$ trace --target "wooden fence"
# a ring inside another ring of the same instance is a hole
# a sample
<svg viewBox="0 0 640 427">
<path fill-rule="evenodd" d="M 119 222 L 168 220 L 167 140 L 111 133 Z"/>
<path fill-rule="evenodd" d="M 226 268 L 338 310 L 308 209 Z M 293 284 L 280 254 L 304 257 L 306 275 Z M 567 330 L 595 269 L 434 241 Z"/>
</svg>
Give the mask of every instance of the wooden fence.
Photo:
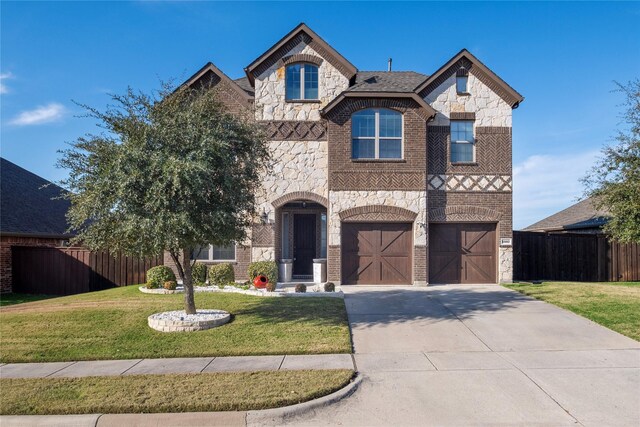
<svg viewBox="0 0 640 427">
<path fill-rule="evenodd" d="M 12 246 L 12 263 L 13 291 L 23 293 L 58 295 L 67 295 L 106 289 L 118 286 L 124 286 L 146 282 L 146 272 L 149 268 L 164 263 L 161 256 L 140 259 L 119 254 L 112 254 L 106 251 L 94 252 L 81 248 L 57 248 Z"/>
<path fill-rule="evenodd" d="M 551 234 L 536 232 L 514 232 L 513 240 L 514 256 L 514 280 L 547 280 L 572 281 L 640 281 L 640 245 L 635 243 L 629 244 L 623 244 L 610 241 L 603 235 L 570 233 L 564 234 Z"/>
</svg>

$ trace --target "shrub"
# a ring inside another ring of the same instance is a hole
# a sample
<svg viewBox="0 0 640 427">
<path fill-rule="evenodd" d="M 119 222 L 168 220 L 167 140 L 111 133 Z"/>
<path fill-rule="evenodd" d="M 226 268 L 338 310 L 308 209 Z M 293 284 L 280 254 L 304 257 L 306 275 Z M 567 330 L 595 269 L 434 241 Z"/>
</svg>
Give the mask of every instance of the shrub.
<svg viewBox="0 0 640 427">
<path fill-rule="evenodd" d="M 324 291 L 327 292 L 335 292 L 335 284 L 331 282 L 328 282 L 324 284 Z"/>
<path fill-rule="evenodd" d="M 196 262 L 192 268 L 192 279 L 195 286 L 205 286 L 207 275 L 207 266 L 202 263 Z"/>
<path fill-rule="evenodd" d="M 147 278 L 146 287 L 150 289 L 157 288 L 161 288 L 165 282 L 170 281 L 176 281 L 175 275 L 170 267 L 162 265 L 153 267 L 147 271 Z"/>
<path fill-rule="evenodd" d="M 273 282 L 268 282 L 266 286 L 266 290 L 269 292 L 273 292 L 275 291 L 277 287 L 277 283 Z"/>
<path fill-rule="evenodd" d="M 232 264 L 227 263 L 212 265 L 209 270 L 209 281 L 211 285 L 214 285 L 222 288 L 228 284 L 235 282 L 235 275 L 234 270 Z"/>
<path fill-rule="evenodd" d="M 295 290 L 296 293 L 305 293 L 307 289 L 307 287 L 305 284 L 301 283 L 296 285 Z"/>
<path fill-rule="evenodd" d="M 175 290 L 177 287 L 177 282 L 173 280 L 169 280 L 171 281 L 165 281 L 163 285 L 164 289 L 169 290 Z"/>
<path fill-rule="evenodd" d="M 260 261 L 258 262 L 253 262 L 249 264 L 248 272 L 249 280 L 252 283 L 255 277 L 259 275 L 263 275 L 267 277 L 269 283 L 277 283 L 278 277 L 278 267 L 275 261 Z"/>
</svg>

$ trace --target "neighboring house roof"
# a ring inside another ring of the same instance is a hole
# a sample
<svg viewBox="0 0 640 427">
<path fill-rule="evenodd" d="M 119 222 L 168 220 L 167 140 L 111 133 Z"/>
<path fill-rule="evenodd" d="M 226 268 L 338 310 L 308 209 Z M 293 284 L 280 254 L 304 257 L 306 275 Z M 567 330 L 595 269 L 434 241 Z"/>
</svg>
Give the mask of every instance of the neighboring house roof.
<svg viewBox="0 0 640 427">
<path fill-rule="evenodd" d="M 605 224 L 609 218 L 609 212 L 605 209 L 595 209 L 592 198 L 588 198 L 561 211 L 531 225 L 523 229 L 523 231 L 548 231 L 571 230 L 594 228 L 598 228 Z"/>
<path fill-rule="evenodd" d="M 462 50 L 441 67 L 420 85 L 415 91 L 423 96 L 426 95 L 442 83 L 443 78 L 447 78 L 449 73 L 456 70 L 451 68 L 459 62 L 465 64 L 468 68 L 475 67 L 475 73 L 479 78 L 500 96 L 515 109 L 525 98 L 492 71 L 466 49 Z"/>
<path fill-rule="evenodd" d="M 402 92 L 413 93 L 418 86 L 429 77 L 423 74 L 412 71 L 361 71 L 356 74 L 355 83 L 346 91 L 371 92 Z"/>
<path fill-rule="evenodd" d="M 313 31 L 305 23 L 301 23 L 269 49 L 252 62 L 252 63 L 244 69 L 250 82 L 253 87 L 255 77 L 272 65 L 294 47 L 299 43 L 298 38 L 302 38 L 312 48 L 344 74 L 349 80 L 357 73 L 357 68 Z"/>
<path fill-rule="evenodd" d="M 249 96 L 254 97 L 255 91 L 248 79 L 247 77 L 243 77 L 234 80 L 235 83 L 246 92 Z"/>
<path fill-rule="evenodd" d="M 5 235 L 40 237 L 67 238 L 72 236 L 67 230 L 66 214 L 70 206 L 70 201 L 63 199 L 57 199 L 66 191 L 60 187 L 24 169 L 1 157 L 0 170 L 0 234 Z"/>
</svg>

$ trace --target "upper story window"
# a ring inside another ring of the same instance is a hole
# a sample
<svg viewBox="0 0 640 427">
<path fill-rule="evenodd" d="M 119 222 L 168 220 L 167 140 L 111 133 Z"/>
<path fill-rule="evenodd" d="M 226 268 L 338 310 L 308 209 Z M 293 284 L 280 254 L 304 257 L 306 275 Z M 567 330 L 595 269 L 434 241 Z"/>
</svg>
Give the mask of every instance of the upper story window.
<svg viewBox="0 0 640 427">
<path fill-rule="evenodd" d="M 402 154 L 403 121 L 402 114 L 396 111 L 385 109 L 366 109 L 352 114 L 352 159 L 402 159 Z"/>
<path fill-rule="evenodd" d="M 468 87 L 468 77 L 469 73 L 467 69 L 462 67 L 456 71 L 456 92 L 459 94 L 469 94 Z"/>
<path fill-rule="evenodd" d="M 473 133 L 473 121 L 461 120 L 451 120 L 451 163 L 471 163 L 475 161 L 475 143 Z"/>
<path fill-rule="evenodd" d="M 462 94 L 467 94 L 468 92 L 468 76 L 457 76 L 456 79 L 456 89 L 457 93 Z"/>
<path fill-rule="evenodd" d="M 235 249 L 235 245 L 223 246 L 207 245 L 202 247 L 196 248 L 193 250 L 191 258 L 194 260 L 207 261 L 211 262 L 218 261 L 234 261 L 236 258 Z"/>
<path fill-rule="evenodd" d="M 318 100 L 318 68 L 316 65 L 305 63 L 299 63 L 286 66 L 286 100 Z"/>
</svg>

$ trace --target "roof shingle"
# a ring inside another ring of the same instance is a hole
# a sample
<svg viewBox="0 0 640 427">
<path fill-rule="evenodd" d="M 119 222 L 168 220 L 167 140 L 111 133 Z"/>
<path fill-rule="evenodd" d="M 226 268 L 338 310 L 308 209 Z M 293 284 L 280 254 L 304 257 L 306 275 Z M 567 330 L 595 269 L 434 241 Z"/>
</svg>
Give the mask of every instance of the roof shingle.
<svg viewBox="0 0 640 427">
<path fill-rule="evenodd" d="M 67 232 L 67 225 L 66 214 L 71 203 L 65 199 L 56 199 L 66 190 L 26 170 L 3 158 L 0 158 L 0 232 L 4 234 L 59 237 L 59 238 L 72 236 Z"/>
<path fill-rule="evenodd" d="M 587 198 L 565 209 L 539 221 L 523 229 L 523 231 L 544 231 L 595 228 L 602 226 L 608 221 L 609 213 L 606 209 L 599 210 L 594 207 L 592 198 Z"/>
</svg>

